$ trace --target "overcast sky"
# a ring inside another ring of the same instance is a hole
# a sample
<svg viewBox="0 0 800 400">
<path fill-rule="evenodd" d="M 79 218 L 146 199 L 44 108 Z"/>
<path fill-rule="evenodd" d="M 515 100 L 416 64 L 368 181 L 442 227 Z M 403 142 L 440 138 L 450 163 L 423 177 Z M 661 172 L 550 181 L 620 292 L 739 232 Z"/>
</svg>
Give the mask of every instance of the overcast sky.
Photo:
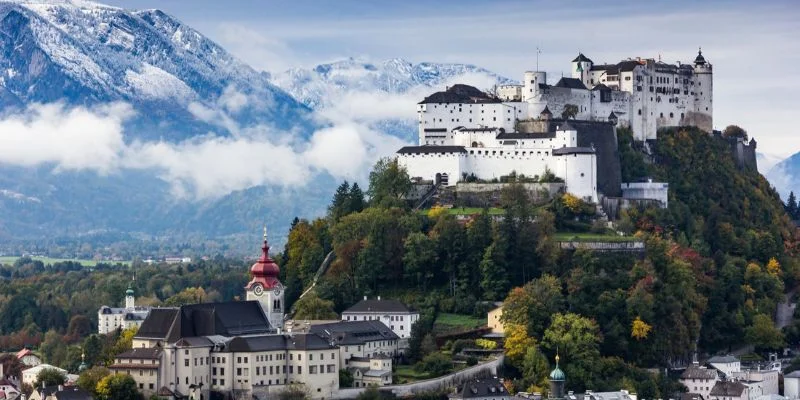
<svg viewBox="0 0 800 400">
<path fill-rule="evenodd" d="M 374 60 L 399 57 L 414 61 L 473 63 L 519 81 L 523 71 L 535 68 L 537 46 L 542 50 L 539 61 L 540 69 L 548 71 L 553 79 L 570 73 L 569 62 L 581 51 L 597 63 L 614 62 L 631 56 L 659 58 L 666 62 L 692 62 L 700 45 L 706 59 L 714 65 L 714 121 L 719 130 L 732 123 L 740 125 L 758 140 L 760 152 L 784 156 L 800 151 L 800 131 L 790 118 L 800 114 L 800 1 L 619 1 L 615 2 L 563 1 L 384 1 L 318 0 L 267 1 L 245 0 L 116 0 L 103 2 L 127 8 L 160 8 L 202 32 L 257 69 L 274 72 L 293 67 L 306 67 L 347 57 L 361 57 Z"/>
</svg>

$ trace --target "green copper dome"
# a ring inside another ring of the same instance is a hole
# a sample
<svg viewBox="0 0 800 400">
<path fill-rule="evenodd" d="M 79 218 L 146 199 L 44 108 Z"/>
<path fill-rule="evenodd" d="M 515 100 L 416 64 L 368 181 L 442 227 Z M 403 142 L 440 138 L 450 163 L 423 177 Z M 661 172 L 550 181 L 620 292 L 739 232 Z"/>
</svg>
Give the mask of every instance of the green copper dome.
<svg viewBox="0 0 800 400">
<path fill-rule="evenodd" d="M 565 381 L 566 379 L 564 372 L 560 369 L 558 364 L 559 360 L 559 356 L 557 354 L 556 359 L 556 366 L 554 370 L 550 373 L 549 378 L 552 381 Z"/>
<path fill-rule="evenodd" d="M 134 295 L 134 291 L 130 285 L 126 291 L 126 295 L 128 296 L 132 296 Z"/>
</svg>

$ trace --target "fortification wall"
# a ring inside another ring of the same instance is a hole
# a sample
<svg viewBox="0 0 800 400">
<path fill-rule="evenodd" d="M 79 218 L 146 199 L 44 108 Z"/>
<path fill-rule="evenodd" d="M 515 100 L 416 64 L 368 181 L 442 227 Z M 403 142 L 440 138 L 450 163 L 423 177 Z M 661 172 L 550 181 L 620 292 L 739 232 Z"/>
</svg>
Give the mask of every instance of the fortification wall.
<svg viewBox="0 0 800 400">
<path fill-rule="evenodd" d="M 453 188 L 446 188 L 441 195 L 443 200 L 450 199 L 453 204 L 466 207 L 489 207 L 498 205 L 500 201 L 501 191 L 508 184 L 500 183 L 459 183 Z M 543 202 L 553 198 L 564 190 L 565 183 L 521 183 L 530 197 L 535 202 Z"/>
</svg>

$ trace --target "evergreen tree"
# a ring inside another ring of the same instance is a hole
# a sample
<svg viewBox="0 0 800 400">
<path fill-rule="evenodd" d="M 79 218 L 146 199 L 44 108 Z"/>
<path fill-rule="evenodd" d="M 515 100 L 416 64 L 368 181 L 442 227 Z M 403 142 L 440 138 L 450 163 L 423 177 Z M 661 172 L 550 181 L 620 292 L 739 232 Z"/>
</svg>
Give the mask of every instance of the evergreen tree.
<svg viewBox="0 0 800 400">
<path fill-rule="evenodd" d="M 356 182 L 352 184 L 348 197 L 348 202 L 347 206 L 348 214 L 353 213 L 360 212 L 364 209 L 365 205 L 364 193 Z"/>
<path fill-rule="evenodd" d="M 482 278 L 480 285 L 486 300 L 498 300 L 504 298 L 508 292 L 508 280 L 505 265 L 504 255 L 500 252 L 496 251 L 496 247 L 493 243 L 486 250 L 480 265 L 480 269 Z"/>
<path fill-rule="evenodd" d="M 798 208 L 798 204 L 793 190 L 789 195 L 788 199 L 785 206 L 787 214 L 789 215 L 791 219 L 795 220 L 800 219 L 800 211 Z"/>
<path fill-rule="evenodd" d="M 343 216 L 347 214 L 350 197 L 350 185 L 346 180 L 341 184 L 339 185 L 333 197 L 332 202 L 328 208 L 328 215 L 334 222 L 339 220 Z"/>
</svg>

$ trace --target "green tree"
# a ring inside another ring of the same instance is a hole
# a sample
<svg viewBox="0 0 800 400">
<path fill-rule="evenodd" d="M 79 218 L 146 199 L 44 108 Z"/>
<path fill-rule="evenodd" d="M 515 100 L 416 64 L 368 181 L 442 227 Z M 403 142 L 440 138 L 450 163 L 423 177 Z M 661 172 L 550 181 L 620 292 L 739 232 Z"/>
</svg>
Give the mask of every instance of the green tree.
<svg viewBox="0 0 800 400">
<path fill-rule="evenodd" d="M 142 400 L 142 396 L 138 391 L 136 382 L 130 375 L 122 374 L 114 374 L 103 377 L 97 384 L 96 392 L 99 400 Z"/>
<path fill-rule="evenodd" d="M 343 216 L 348 214 L 350 187 L 349 183 L 345 180 L 342 184 L 338 186 L 335 192 L 331 203 L 328 208 L 328 215 L 334 222 L 339 220 Z"/>
<path fill-rule="evenodd" d="M 36 381 L 34 385 L 35 387 L 50 386 L 61 385 L 66 382 L 66 378 L 65 374 L 58 370 L 54 368 L 45 368 L 40 371 L 37 375 Z"/>
<path fill-rule="evenodd" d="M 350 189 L 347 205 L 347 214 L 361 212 L 365 207 L 364 193 L 363 192 L 357 183 L 353 183 Z"/>
<path fill-rule="evenodd" d="M 508 293 L 508 289 L 509 283 L 507 278 L 507 274 L 505 266 L 505 255 L 497 251 L 495 245 L 491 244 L 486 250 L 480 265 L 481 274 L 482 278 L 480 284 L 484 294 L 484 299 L 489 300 L 496 300 L 500 299 Z"/>
<path fill-rule="evenodd" d="M 433 278 L 436 264 L 436 253 L 435 242 L 426 235 L 420 232 L 412 232 L 406 238 L 404 242 L 404 254 L 403 258 L 404 270 L 404 278 L 409 282 L 413 282 L 424 291 L 425 291 Z"/>
<path fill-rule="evenodd" d="M 97 397 L 97 387 L 99 382 L 104 378 L 110 374 L 110 370 L 101 366 L 93 367 L 86 370 L 81 373 L 77 381 L 78 387 L 90 393 L 93 397 Z"/>
<path fill-rule="evenodd" d="M 746 131 L 742 128 L 736 125 L 729 125 L 723 130 L 722 135 L 726 137 L 742 138 L 746 140 L 748 139 L 748 135 Z"/>
<path fill-rule="evenodd" d="M 572 119 L 576 118 L 577 114 L 578 114 L 579 110 L 578 106 L 573 104 L 566 104 L 561 114 L 561 118 L 564 119 Z"/>
<path fill-rule="evenodd" d="M 291 384 L 279 392 L 278 391 L 277 400 L 307 400 L 311 397 L 307 391 L 304 386 L 299 385 L 295 384 Z"/>
<path fill-rule="evenodd" d="M 528 348 L 523 360 L 521 369 L 526 385 L 526 390 L 530 392 L 541 392 L 548 390 L 548 378 L 550 370 L 549 364 L 546 357 L 536 345 Z"/>
<path fill-rule="evenodd" d="M 575 360 L 579 359 L 588 360 L 596 360 L 599 356 L 599 344 L 602 339 L 600 333 L 599 327 L 595 321 L 577 314 L 571 313 L 562 314 L 558 313 L 553 316 L 551 324 L 544 333 L 541 345 L 553 353 L 558 351 L 563 358 L 569 360 Z"/>
<path fill-rule="evenodd" d="M 452 367 L 452 362 L 450 358 L 439 352 L 434 352 L 427 355 L 418 363 L 414 367 L 415 371 L 428 373 L 432 377 L 437 377 L 448 373 Z"/>
<path fill-rule="evenodd" d="M 544 275 L 540 278 L 535 279 L 522 287 L 512 289 L 504 302 L 502 319 L 503 321 L 525 326 L 529 335 L 536 337 L 541 337 L 545 330 L 550 324 L 552 315 L 564 310 L 565 302 L 560 281 L 552 275 Z"/>
<path fill-rule="evenodd" d="M 397 160 L 390 158 L 381 158 L 375 165 L 369 175 L 369 188 L 367 192 L 370 198 L 370 204 L 374 206 L 387 207 L 403 206 L 405 197 L 409 192 L 411 188 L 411 180 L 405 168 L 399 165 Z"/>
<path fill-rule="evenodd" d="M 339 372 L 339 386 L 343 388 L 346 388 L 353 387 L 354 382 L 354 378 L 351 372 L 346 369 L 340 369 Z"/>
<path fill-rule="evenodd" d="M 753 318 L 753 324 L 745 329 L 745 336 L 747 341 L 760 349 L 767 350 L 776 350 L 782 348 L 785 344 L 783 333 L 776 328 L 771 318 L 764 314 L 756 314 Z"/>
<path fill-rule="evenodd" d="M 294 318 L 298 320 L 327 320 L 338 319 L 338 316 L 334 310 L 334 303 L 329 300 L 321 299 L 316 292 L 312 290 L 294 304 L 295 312 Z"/>
<path fill-rule="evenodd" d="M 798 206 L 797 200 L 793 191 L 791 191 L 786 202 L 785 209 L 790 218 L 796 220 L 800 219 L 800 210 Z"/>
</svg>

